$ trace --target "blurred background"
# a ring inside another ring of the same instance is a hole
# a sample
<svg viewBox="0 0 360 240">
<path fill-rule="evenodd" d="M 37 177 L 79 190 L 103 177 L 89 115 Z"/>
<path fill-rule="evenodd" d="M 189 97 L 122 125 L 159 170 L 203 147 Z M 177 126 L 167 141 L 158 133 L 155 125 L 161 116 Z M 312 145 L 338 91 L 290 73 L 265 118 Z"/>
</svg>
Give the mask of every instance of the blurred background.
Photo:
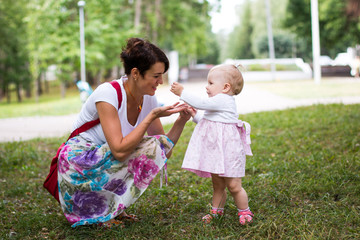
<svg viewBox="0 0 360 240">
<path fill-rule="evenodd" d="M 0 100 L 2 104 L 25 101 L 31 99 L 36 102 L 44 95 L 54 93 L 65 99 L 69 90 L 84 92 L 83 101 L 100 83 L 121 77 L 123 72 L 119 56 L 122 48 L 129 37 L 138 37 L 145 38 L 156 44 L 167 53 L 171 64 L 165 80 L 165 85 L 174 81 L 187 82 L 205 80 L 208 71 L 213 65 L 221 63 L 239 63 L 243 65 L 245 78 L 254 81 L 305 79 L 313 79 L 312 17 L 310 0 L 181 0 L 88 0 L 84 1 L 64 0 L 0 0 Z M 317 0 L 320 46 L 319 62 L 322 76 L 335 76 L 358 77 L 360 62 L 359 58 L 360 52 L 360 0 Z"/>
</svg>

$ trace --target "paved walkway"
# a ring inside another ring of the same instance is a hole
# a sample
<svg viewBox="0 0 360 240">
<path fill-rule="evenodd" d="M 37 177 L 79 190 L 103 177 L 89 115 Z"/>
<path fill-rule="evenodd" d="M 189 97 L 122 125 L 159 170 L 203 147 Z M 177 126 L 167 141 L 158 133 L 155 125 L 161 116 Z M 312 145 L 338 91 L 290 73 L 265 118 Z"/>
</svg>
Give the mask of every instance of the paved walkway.
<svg viewBox="0 0 360 240">
<path fill-rule="evenodd" d="M 28 140 L 39 137 L 60 137 L 69 134 L 71 130 L 72 125 L 76 118 L 76 114 L 64 116 L 23 117 L 19 118 L 0 119 L 0 142 Z M 306 99 L 298 100 L 281 97 L 255 87 L 251 85 L 246 85 L 242 93 L 236 97 L 237 105 L 239 114 L 244 114 L 254 112 L 277 110 L 317 104 L 341 103 L 348 104 L 360 103 L 360 96 L 354 97 L 346 97 L 315 99 Z M 172 94 L 169 90 L 170 86 L 160 86 L 156 93 L 159 102 L 168 105 L 172 104 L 178 101 L 178 97 Z M 206 97 L 205 87 L 206 83 L 204 82 L 196 82 L 184 84 L 185 87 L 201 95 Z M 176 119 L 177 115 L 176 115 L 160 119 L 164 124 L 173 122 Z"/>
</svg>

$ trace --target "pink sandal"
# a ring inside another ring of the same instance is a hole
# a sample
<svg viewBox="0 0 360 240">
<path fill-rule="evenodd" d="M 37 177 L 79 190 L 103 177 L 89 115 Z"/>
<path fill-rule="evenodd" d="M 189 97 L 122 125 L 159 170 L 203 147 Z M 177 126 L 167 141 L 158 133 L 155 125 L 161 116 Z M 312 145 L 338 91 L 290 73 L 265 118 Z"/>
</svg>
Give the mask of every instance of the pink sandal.
<svg viewBox="0 0 360 240">
<path fill-rule="evenodd" d="M 250 210 L 246 210 L 248 211 L 240 211 L 238 212 L 239 220 L 240 224 L 242 225 L 246 225 L 247 223 L 251 223 L 254 215 Z"/>
<path fill-rule="evenodd" d="M 210 222 L 215 218 L 216 218 L 220 217 L 224 215 L 224 210 L 222 209 L 212 208 L 210 211 L 210 213 L 206 215 L 202 218 L 203 223 L 206 224 L 212 223 Z"/>
</svg>

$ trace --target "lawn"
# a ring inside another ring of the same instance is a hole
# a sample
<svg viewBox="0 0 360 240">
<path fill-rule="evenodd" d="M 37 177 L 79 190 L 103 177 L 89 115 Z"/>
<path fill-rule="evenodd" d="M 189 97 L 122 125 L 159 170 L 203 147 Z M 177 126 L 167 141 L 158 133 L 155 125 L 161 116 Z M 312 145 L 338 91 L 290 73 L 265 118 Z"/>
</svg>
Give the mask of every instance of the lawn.
<svg viewBox="0 0 360 240">
<path fill-rule="evenodd" d="M 48 93 L 45 93 L 39 97 L 38 102 L 34 96 L 31 98 L 24 98 L 23 102 L 18 103 L 13 96 L 10 104 L 6 102 L 6 99 L 2 99 L 0 102 L 0 119 L 3 118 L 24 117 L 31 116 L 41 116 L 52 115 L 50 116 L 73 114 L 79 112 L 82 106 L 82 104 L 79 96 L 79 92 L 74 86 L 66 90 L 66 96 L 62 99 L 60 92 L 60 86 L 53 86 Z"/>
<path fill-rule="evenodd" d="M 264 82 L 248 82 L 247 84 L 270 92 L 274 94 L 289 98 L 296 99 L 323 98 L 339 97 L 352 96 L 360 96 L 360 78 L 327 78 L 322 78 L 321 83 L 317 84 L 312 80 L 298 80 L 286 81 Z"/>
<path fill-rule="evenodd" d="M 173 153 L 172 158 L 168 160 L 169 185 L 160 189 L 158 176 L 145 193 L 128 211 L 142 217 L 140 222 L 127 225 L 125 229 L 117 228 L 109 230 L 88 226 L 72 228 L 63 215 L 57 203 L 42 187 L 51 159 L 59 144 L 66 138 L 40 139 L 21 142 L 1 143 L 0 148 L 0 235 L 0 239 L 165 239 L 360 239 L 360 104 L 350 105 L 335 104 L 333 105 L 318 105 L 280 111 L 254 113 L 240 116 L 240 118 L 252 124 L 252 148 L 254 156 L 247 159 L 246 176 L 243 180 L 243 186 L 248 191 L 250 207 L 255 214 L 254 222 L 250 225 L 244 226 L 239 225 L 233 200 L 229 198 L 225 207 L 225 217 L 205 227 L 201 222 L 201 217 L 208 212 L 211 199 L 211 179 L 203 179 L 180 168 L 191 133 L 195 125 L 189 122 Z"/>
</svg>

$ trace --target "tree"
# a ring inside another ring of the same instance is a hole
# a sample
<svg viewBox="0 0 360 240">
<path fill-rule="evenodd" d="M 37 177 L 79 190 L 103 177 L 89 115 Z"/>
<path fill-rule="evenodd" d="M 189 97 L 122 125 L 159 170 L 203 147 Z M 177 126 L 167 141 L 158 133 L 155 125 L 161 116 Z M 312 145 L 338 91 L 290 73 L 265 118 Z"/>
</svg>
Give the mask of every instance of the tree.
<svg viewBox="0 0 360 240">
<path fill-rule="evenodd" d="M 255 57 L 252 51 L 252 43 L 253 26 L 251 22 L 251 6 L 249 1 L 246 1 L 243 8 L 243 12 L 241 14 L 240 22 L 241 24 L 235 27 L 234 31 L 230 35 L 228 44 L 229 48 L 228 47 L 229 54 L 227 55 L 231 58 L 240 59 L 250 59 Z"/>
<path fill-rule="evenodd" d="M 30 80 L 29 61 L 28 53 L 24 47 L 27 43 L 27 39 L 26 24 L 23 17 L 27 15 L 26 1 L 22 0 L 16 1 L 4 0 L 0 2 L 0 26 L 1 24 L 0 33 L 0 81 L 1 86 L 0 95 L 0 100 L 5 94 L 7 97 L 7 101 L 11 103 L 11 89 L 13 85 L 16 91 L 17 101 L 21 103 L 22 99 L 21 90 L 24 88 L 28 88 Z"/>
<path fill-rule="evenodd" d="M 341 1 L 335 0 L 319 0 L 319 17 L 320 39 L 321 49 L 322 53 L 328 53 L 333 56 L 340 51 L 344 51 L 348 46 L 354 46 L 360 42 L 360 24 L 359 26 L 360 5 L 358 1 L 350 0 Z M 310 0 L 292 0 L 288 2 L 287 9 L 287 14 L 283 25 L 290 30 L 300 38 L 306 39 L 307 51 L 311 55 L 311 25 Z"/>
<path fill-rule="evenodd" d="M 283 34 L 275 34 L 274 37 L 274 45 L 277 59 L 278 58 L 289 58 L 293 57 L 292 50 L 293 52 L 294 45 L 294 41 L 291 36 Z M 265 58 L 269 58 L 268 37 L 264 35 L 265 36 L 261 37 L 257 43 L 257 48 L 261 57 Z"/>
<path fill-rule="evenodd" d="M 127 38 L 136 36 L 146 38 L 155 43 L 165 50 L 178 50 L 182 56 L 187 55 L 194 59 L 211 54 L 216 57 L 216 48 L 212 47 L 214 37 L 210 35 L 210 21 L 209 12 L 211 7 L 208 0 L 186 0 L 182 1 L 172 0 L 162 1 L 138 0 L 134 1 L 124 0 L 87 0 L 85 8 L 85 40 L 87 79 L 96 85 L 114 69 L 119 68 L 120 64 L 119 54 Z M 79 21 L 77 0 L 21 0 L 13 2 L 9 0 L 0 1 L 0 25 L 0 82 L 1 86 L 0 97 L 9 92 L 9 86 L 15 86 L 20 100 L 20 88 L 29 88 L 28 93 L 35 82 L 37 97 L 42 93 L 42 79 L 49 66 L 57 65 L 57 76 L 64 87 L 62 95 L 65 96 L 65 86 L 77 79 L 80 66 Z"/>
<path fill-rule="evenodd" d="M 261 58 L 268 57 L 268 55 L 264 55 L 264 52 L 258 49 L 260 40 L 266 38 L 267 38 L 267 22 L 265 0 L 248 0 L 239 5 L 239 9 L 238 13 L 240 22 L 228 36 L 218 36 L 221 46 L 222 44 L 221 58 L 224 59 L 231 57 L 252 58 Z M 279 35 L 283 36 L 287 35 L 291 35 L 292 43 L 294 47 L 300 45 L 295 42 L 296 40 L 289 30 L 283 28 L 282 24 L 286 9 L 287 2 L 291 0 L 276 0 L 276 5 L 274 0 L 271 5 L 272 25 L 274 36 Z M 291 51 L 285 54 L 292 55 L 293 50 L 288 50 Z M 227 44 L 224 44 L 224 39 L 228 39 Z M 237 55 L 240 50 L 242 52 L 241 56 Z M 275 43 L 275 49 L 277 47 Z"/>
<path fill-rule="evenodd" d="M 210 28 L 210 19 L 209 12 L 211 8 L 209 1 L 187 0 L 182 1 L 172 0 L 163 1 L 159 0 L 155 1 L 155 5 L 151 0 L 142 0 L 142 5 L 144 14 L 141 17 L 140 31 L 142 35 L 154 42 L 167 51 L 176 50 L 182 55 L 187 55 L 194 59 L 207 54 L 212 50 L 207 48 L 213 38 L 208 38 L 211 31 Z"/>
</svg>

